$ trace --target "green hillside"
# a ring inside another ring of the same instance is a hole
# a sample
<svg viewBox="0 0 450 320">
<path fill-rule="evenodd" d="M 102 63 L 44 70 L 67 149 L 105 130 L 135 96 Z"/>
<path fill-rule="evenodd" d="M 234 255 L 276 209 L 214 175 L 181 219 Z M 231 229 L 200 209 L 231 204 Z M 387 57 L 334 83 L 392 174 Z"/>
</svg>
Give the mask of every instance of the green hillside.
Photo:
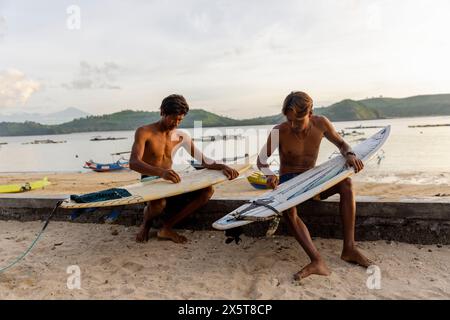
<svg viewBox="0 0 450 320">
<path fill-rule="evenodd" d="M 379 111 L 381 116 L 388 118 L 396 117 L 431 116 L 450 115 L 450 94 L 441 94 L 439 95 L 427 95 L 417 96 L 399 99 L 389 98 L 380 98 L 361 100 L 360 102 L 369 107 L 374 108 Z"/>
<path fill-rule="evenodd" d="M 125 110 L 116 113 L 99 116 L 90 116 L 73 120 L 69 122 L 57 125 L 43 125 L 32 122 L 18 123 L 0 122 L 0 136 L 44 135 L 47 134 L 59 134 L 81 132 L 112 131 L 133 130 L 142 125 L 154 122 L 160 119 L 160 112 L 153 112 Z M 199 109 L 190 111 L 181 124 L 181 128 L 189 128 L 194 126 L 194 121 L 202 121 L 203 127 L 215 127 L 239 125 L 240 121 L 221 116 Z"/>
<path fill-rule="evenodd" d="M 371 108 L 367 106 L 360 102 L 347 99 L 326 108 L 320 108 L 318 113 L 325 116 L 333 121 L 341 121 L 364 120 L 368 120 L 377 119 L 381 117 L 379 112 L 375 108 Z"/>
<path fill-rule="evenodd" d="M 450 94 L 443 94 L 439 95 L 425 95 L 399 99 L 389 98 L 375 98 L 356 101 L 347 99 L 325 108 L 316 108 L 314 113 L 326 116 L 332 121 L 349 121 L 404 117 L 450 115 Z M 160 117 L 159 112 L 125 110 L 117 113 L 99 116 L 89 116 L 58 125 L 44 125 L 33 122 L 18 123 L 0 122 L 0 136 L 12 136 L 58 134 L 80 132 L 109 131 L 133 130 L 140 126 L 157 121 Z M 182 123 L 181 128 L 192 128 L 195 121 L 202 121 L 203 127 L 239 126 L 268 125 L 280 123 L 286 119 L 281 113 L 272 116 L 260 117 L 250 119 L 238 120 L 222 116 L 200 109 L 195 109 L 190 111 Z"/>
</svg>

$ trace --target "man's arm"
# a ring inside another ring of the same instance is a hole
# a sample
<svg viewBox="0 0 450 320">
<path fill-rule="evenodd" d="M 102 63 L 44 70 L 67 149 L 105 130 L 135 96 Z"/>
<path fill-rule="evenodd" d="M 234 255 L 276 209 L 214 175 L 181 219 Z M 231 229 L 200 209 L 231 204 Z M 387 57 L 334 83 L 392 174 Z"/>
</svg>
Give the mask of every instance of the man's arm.
<svg viewBox="0 0 450 320">
<path fill-rule="evenodd" d="M 172 170 L 166 170 L 149 164 L 143 161 L 143 157 L 145 149 L 146 138 L 145 129 L 140 128 L 135 131 L 135 137 L 131 152 L 129 164 L 130 168 L 131 169 L 145 175 L 158 176 L 162 177 L 164 179 L 169 180 L 175 183 L 180 182 L 180 178 L 176 172 Z"/>
<path fill-rule="evenodd" d="M 354 168 L 356 173 L 360 171 L 364 168 L 364 164 L 360 159 L 356 157 L 356 154 L 352 150 L 351 146 L 343 139 L 335 129 L 331 122 L 325 117 L 320 117 L 323 119 L 324 131 L 324 136 L 331 142 L 338 147 L 339 151 L 346 160 L 348 165 Z"/>
<path fill-rule="evenodd" d="M 265 144 L 259 154 L 257 160 L 257 165 L 258 169 L 262 171 L 267 177 L 267 182 L 270 187 L 274 189 L 278 185 L 279 181 L 277 175 L 271 170 L 269 165 L 267 162 L 268 159 L 279 146 L 279 128 L 277 125 L 270 133 Z"/>
<path fill-rule="evenodd" d="M 194 159 L 201 163 L 203 167 L 208 169 L 215 170 L 222 170 L 229 180 L 235 179 L 240 174 L 235 170 L 224 164 L 217 163 L 213 160 L 205 156 L 195 145 L 189 135 L 183 133 L 183 146 L 190 154 Z"/>
</svg>

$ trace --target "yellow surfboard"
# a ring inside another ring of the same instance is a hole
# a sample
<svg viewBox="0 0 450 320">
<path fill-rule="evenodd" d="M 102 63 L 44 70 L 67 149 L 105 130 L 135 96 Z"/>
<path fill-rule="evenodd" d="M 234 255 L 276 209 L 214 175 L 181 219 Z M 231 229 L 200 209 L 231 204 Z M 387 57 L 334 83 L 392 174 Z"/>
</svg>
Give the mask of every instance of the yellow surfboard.
<svg viewBox="0 0 450 320">
<path fill-rule="evenodd" d="M 46 177 L 41 180 L 29 182 L 27 182 L 20 184 L 16 184 L 0 185 L 0 193 L 13 193 L 24 192 L 37 189 L 40 189 L 46 186 L 52 184 L 48 181 L 47 177 Z"/>
</svg>

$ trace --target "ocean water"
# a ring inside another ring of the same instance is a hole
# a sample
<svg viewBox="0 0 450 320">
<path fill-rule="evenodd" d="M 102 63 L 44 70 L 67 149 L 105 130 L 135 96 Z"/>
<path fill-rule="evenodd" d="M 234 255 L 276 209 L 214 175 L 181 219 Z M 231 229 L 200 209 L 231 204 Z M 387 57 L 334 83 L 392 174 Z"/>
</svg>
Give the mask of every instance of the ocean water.
<svg viewBox="0 0 450 320">
<path fill-rule="evenodd" d="M 347 136 L 343 138 L 353 145 L 358 143 L 358 139 L 368 137 L 381 129 L 345 129 L 350 127 L 363 126 L 392 126 L 391 136 L 383 147 L 383 157 L 379 164 L 376 158 L 369 163 L 361 176 L 365 181 L 391 183 L 450 184 L 450 127 L 408 128 L 412 125 L 441 124 L 450 124 L 450 116 L 437 117 L 409 118 L 362 121 L 334 122 L 335 129 L 350 132 L 354 130 L 365 134 L 357 136 Z M 119 156 L 112 156 L 111 153 L 130 151 L 135 131 L 121 131 L 119 132 L 97 132 L 60 135 L 9 137 L 0 137 L 0 143 L 5 141 L 8 145 L 0 145 L 0 172 L 22 172 L 87 171 L 82 168 L 85 161 L 91 159 L 98 162 L 110 162 L 118 160 Z M 208 156 L 218 159 L 257 153 L 266 141 L 267 135 L 273 126 L 263 126 L 192 129 L 185 129 L 194 137 L 225 134 L 241 134 L 244 138 L 234 140 L 207 142 L 196 141 L 196 145 Z M 324 139 L 321 146 L 318 163 L 325 161 L 338 149 L 325 139 Z M 182 166 L 191 157 L 183 150 L 177 153 L 175 163 Z M 105 137 L 123 137 L 128 138 L 123 140 L 93 142 L 88 139 L 99 135 Z M 42 139 L 61 140 L 68 142 L 59 144 L 22 144 Z M 271 158 L 276 164 L 277 154 Z M 130 156 L 125 154 L 125 159 Z"/>
</svg>

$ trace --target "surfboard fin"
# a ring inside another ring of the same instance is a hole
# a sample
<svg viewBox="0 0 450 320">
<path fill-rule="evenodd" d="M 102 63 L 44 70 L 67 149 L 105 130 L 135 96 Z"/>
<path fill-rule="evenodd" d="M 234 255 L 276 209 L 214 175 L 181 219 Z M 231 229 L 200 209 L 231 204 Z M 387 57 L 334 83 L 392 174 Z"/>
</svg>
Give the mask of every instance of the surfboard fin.
<svg viewBox="0 0 450 320">
<path fill-rule="evenodd" d="M 239 244 L 242 240 L 240 237 L 240 236 L 243 232 L 243 231 L 241 227 L 237 227 L 237 228 L 230 229 L 225 231 L 225 235 L 227 238 L 225 241 L 226 244 L 230 244 L 231 242 L 235 241 L 236 244 Z"/>
</svg>

